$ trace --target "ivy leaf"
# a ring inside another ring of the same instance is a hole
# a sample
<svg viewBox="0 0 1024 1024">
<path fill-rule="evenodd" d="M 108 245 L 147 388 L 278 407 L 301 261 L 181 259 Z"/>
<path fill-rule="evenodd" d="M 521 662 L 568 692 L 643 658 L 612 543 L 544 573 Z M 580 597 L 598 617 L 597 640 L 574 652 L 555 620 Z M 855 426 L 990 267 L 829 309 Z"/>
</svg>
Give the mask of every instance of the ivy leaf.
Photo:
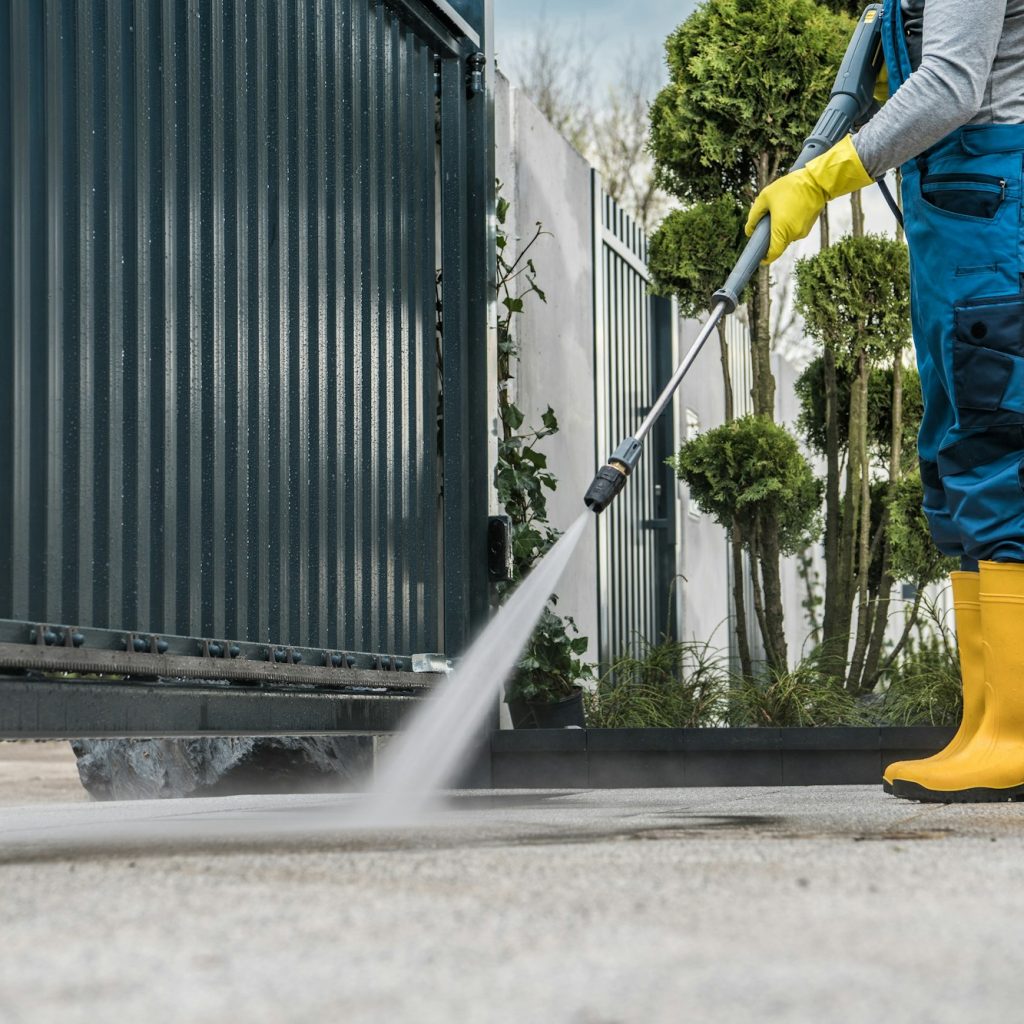
<svg viewBox="0 0 1024 1024">
<path fill-rule="evenodd" d="M 549 405 L 548 407 L 542 416 L 542 422 L 545 428 L 553 432 L 558 431 L 558 422 L 555 414 L 552 408 Z"/>
<path fill-rule="evenodd" d="M 517 430 L 522 424 L 524 420 L 524 414 L 518 407 L 510 403 L 503 412 L 502 417 L 503 422 L 513 430 Z"/>
<path fill-rule="evenodd" d="M 522 298 L 508 296 L 502 300 L 503 305 L 508 309 L 510 313 L 521 313 L 524 307 Z"/>
</svg>

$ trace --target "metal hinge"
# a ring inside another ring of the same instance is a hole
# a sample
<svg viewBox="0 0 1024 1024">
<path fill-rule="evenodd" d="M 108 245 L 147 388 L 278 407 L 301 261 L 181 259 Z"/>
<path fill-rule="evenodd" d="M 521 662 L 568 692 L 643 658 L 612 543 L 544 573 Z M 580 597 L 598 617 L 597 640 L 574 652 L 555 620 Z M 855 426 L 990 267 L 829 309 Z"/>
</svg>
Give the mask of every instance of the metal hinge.
<svg viewBox="0 0 1024 1024">
<path fill-rule="evenodd" d="M 489 516 L 487 534 L 488 556 L 488 574 L 490 582 L 494 583 L 511 581 L 513 572 L 512 525 L 511 518 L 507 515 Z"/>
<path fill-rule="evenodd" d="M 467 61 L 466 85 L 470 96 L 476 95 L 483 91 L 484 83 L 484 69 L 486 65 L 486 57 L 484 53 L 478 51 L 470 56 Z"/>
</svg>

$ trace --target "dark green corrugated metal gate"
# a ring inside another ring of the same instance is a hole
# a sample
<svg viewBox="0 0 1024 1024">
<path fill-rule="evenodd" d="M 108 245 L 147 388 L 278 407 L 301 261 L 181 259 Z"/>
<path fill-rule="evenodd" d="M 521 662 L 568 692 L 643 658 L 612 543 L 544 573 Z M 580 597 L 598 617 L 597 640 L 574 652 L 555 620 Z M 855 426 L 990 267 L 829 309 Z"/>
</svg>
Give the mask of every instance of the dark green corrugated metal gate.
<svg viewBox="0 0 1024 1024">
<path fill-rule="evenodd" d="M 261 661 L 368 667 L 419 651 L 456 651 L 486 607 L 486 319 L 490 258 L 488 219 L 493 182 L 485 4 L 385 0 L 109 0 L 98 2 L 0 0 L 0 81 L 9 87 L 0 107 L 0 620 L 0 640 L 108 651 L 127 646 L 185 656 L 229 651 L 240 663 Z"/>
</svg>

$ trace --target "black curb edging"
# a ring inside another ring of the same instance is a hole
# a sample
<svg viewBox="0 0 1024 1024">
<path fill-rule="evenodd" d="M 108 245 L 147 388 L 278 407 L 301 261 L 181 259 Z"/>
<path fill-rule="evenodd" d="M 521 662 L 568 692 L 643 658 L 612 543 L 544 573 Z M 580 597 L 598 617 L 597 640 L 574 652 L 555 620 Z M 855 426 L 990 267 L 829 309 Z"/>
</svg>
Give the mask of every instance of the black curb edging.
<svg viewBox="0 0 1024 1024">
<path fill-rule="evenodd" d="M 826 727 L 812 728 L 607 729 L 504 730 L 491 734 L 491 784 L 496 788 L 596 788 L 824 785 L 871 784 L 879 782 L 884 768 L 893 761 L 926 757 L 947 745 L 955 730 L 943 727 Z"/>
</svg>

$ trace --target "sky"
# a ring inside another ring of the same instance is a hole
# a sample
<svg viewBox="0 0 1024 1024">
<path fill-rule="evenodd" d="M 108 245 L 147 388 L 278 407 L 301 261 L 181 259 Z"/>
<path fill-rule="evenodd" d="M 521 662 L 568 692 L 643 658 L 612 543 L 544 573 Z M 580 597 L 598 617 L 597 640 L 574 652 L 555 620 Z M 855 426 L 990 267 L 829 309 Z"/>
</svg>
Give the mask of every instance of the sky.
<svg viewBox="0 0 1024 1024">
<path fill-rule="evenodd" d="M 595 86 L 606 87 L 612 79 L 617 56 L 633 45 L 661 63 L 662 47 L 666 37 L 697 6 L 697 0 L 495 0 L 495 44 L 499 66 L 514 78 L 514 54 L 540 23 L 550 27 L 561 37 L 573 35 L 582 38 L 597 49 L 595 64 Z"/>
</svg>

